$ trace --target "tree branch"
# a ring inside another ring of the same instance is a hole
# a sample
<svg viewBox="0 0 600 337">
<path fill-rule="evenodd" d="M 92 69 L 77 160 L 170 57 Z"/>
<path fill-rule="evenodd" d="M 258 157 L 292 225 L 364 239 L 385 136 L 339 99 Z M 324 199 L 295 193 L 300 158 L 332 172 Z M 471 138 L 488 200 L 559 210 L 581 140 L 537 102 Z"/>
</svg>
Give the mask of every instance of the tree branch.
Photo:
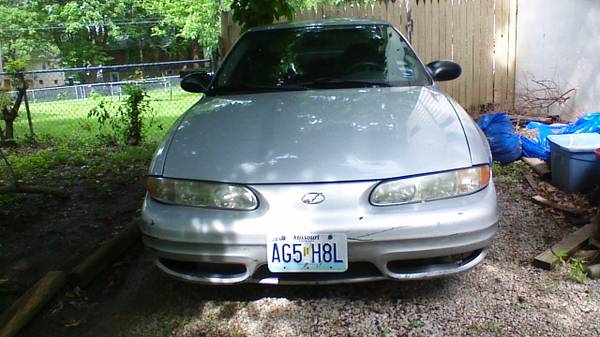
<svg viewBox="0 0 600 337">
<path fill-rule="evenodd" d="M 46 194 L 55 196 L 60 198 L 65 199 L 69 198 L 69 195 L 61 189 L 35 185 L 25 185 L 20 184 L 16 185 L 12 185 L 8 186 L 0 187 L 0 194 L 18 193 L 33 194 Z"/>
<path fill-rule="evenodd" d="M 571 96 L 576 90 L 573 88 L 563 91 L 555 81 L 546 79 L 538 79 L 532 78 L 526 80 L 519 93 L 516 109 L 519 114 L 526 115 L 548 113 L 549 109 L 554 105 L 563 106 L 571 97 Z"/>
</svg>

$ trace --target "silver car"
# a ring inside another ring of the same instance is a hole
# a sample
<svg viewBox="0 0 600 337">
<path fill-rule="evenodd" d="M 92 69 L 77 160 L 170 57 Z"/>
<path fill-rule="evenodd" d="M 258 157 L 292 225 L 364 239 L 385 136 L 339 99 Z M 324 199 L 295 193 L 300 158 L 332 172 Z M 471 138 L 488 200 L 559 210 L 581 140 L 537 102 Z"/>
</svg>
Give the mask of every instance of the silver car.
<svg viewBox="0 0 600 337">
<path fill-rule="evenodd" d="M 240 38 L 215 74 L 193 73 L 181 80 L 183 89 L 205 95 L 176 122 L 160 146 L 149 169 L 142 228 L 144 243 L 157 253 L 157 267 L 176 278 L 193 282 L 220 284 L 251 282 L 273 284 L 358 282 L 386 279 L 406 280 L 438 277 L 468 270 L 481 262 L 497 230 L 498 214 L 496 194 L 491 177 L 491 155 L 484 135 L 466 112 L 435 83 L 460 77 L 460 66 L 450 61 L 436 61 L 424 66 L 401 34 L 387 22 L 366 20 L 333 20 L 272 25 L 250 30 Z"/>
</svg>

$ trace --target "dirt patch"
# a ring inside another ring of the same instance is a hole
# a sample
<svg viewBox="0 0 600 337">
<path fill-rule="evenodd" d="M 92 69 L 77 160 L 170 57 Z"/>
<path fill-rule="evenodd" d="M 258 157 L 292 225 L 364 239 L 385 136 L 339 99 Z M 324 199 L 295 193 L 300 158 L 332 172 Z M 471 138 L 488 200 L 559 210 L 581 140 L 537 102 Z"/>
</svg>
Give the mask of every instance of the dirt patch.
<svg viewBox="0 0 600 337">
<path fill-rule="evenodd" d="M 64 200 L 42 195 L 30 195 L 19 197 L 17 201 L 3 205 L 1 210 L 0 237 L 0 278 L 7 280 L 0 287 L 0 311 L 4 309 L 49 270 L 68 270 L 96 247 L 100 243 L 110 238 L 120 231 L 139 211 L 144 193 L 144 176 L 120 178 L 113 175 L 106 175 L 98 179 L 84 180 L 67 188 L 70 199 Z"/>
</svg>

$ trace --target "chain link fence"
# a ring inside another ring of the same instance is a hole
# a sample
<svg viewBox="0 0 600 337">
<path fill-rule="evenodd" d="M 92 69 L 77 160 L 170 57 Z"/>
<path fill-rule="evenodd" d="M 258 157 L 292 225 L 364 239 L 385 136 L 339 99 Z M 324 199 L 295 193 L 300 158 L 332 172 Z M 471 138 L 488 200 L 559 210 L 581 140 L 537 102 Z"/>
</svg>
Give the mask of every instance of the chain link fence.
<svg viewBox="0 0 600 337">
<path fill-rule="evenodd" d="M 25 79 L 28 87 L 26 96 L 30 112 L 34 136 L 38 141 L 48 139 L 63 141 L 92 141 L 97 140 L 102 127 L 96 118 L 89 116 L 90 111 L 102 104 L 117 107 L 126 100 L 125 87 L 130 84 L 139 84 L 147 90 L 150 111 L 144 119 L 146 125 L 145 138 L 149 140 L 158 140 L 163 136 L 170 125 L 184 112 L 199 99 L 199 95 L 183 91 L 180 87 L 180 73 L 199 70 L 211 70 L 211 60 L 199 60 L 197 61 L 180 61 L 148 64 L 60 69 L 50 69 L 25 72 Z M 26 111 L 26 104 L 21 104 L 18 117 L 15 121 L 15 140 L 30 138 L 30 132 Z M 5 91 L 10 84 L 7 75 L 0 75 L 0 79 Z M 16 91 L 8 91 L 11 96 L 16 97 Z"/>
</svg>

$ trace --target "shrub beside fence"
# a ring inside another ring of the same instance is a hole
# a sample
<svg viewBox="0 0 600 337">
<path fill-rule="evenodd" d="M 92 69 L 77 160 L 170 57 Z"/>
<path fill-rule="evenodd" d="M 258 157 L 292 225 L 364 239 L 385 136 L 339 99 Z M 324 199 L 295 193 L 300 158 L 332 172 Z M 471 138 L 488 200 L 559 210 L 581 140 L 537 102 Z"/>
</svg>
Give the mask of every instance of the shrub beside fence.
<svg viewBox="0 0 600 337">
<path fill-rule="evenodd" d="M 139 68 L 138 73 L 150 73 L 155 76 L 137 79 L 128 79 L 123 81 L 105 82 L 83 83 L 68 85 L 69 81 L 61 81 L 63 85 L 47 87 L 40 87 L 41 80 L 37 83 L 29 80 L 27 93 L 35 137 L 39 140 L 50 139 L 65 141 L 71 140 L 92 142 L 98 140 L 99 127 L 97 120 L 88 116 L 89 112 L 103 102 L 109 102 L 114 105 L 118 105 L 127 98 L 124 92 L 125 86 L 135 83 L 144 87 L 148 94 L 147 98 L 151 112 L 145 117 L 145 124 L 149 126 L 145 131 L 146 138 L 150 140 L 156 140 L 161 138 L 172 123 L 201 97 L 197 94 L 184 92 L 180 87 L 180 77 L 173 74 L 185 69 L 164 71 L 164 76 L 160 73 L 147 71 L 143 68 Z M 30 133 L 24 104 L 22 105 L 15 123 L 15 136 L 17 140 L 27 138 Z M 68 69 L 58 70 L 65 75 L 74 73 Z M 111 78 L 119 77 L 116 71 L 111 71 Z M 122 76 L 135 78 L 136 75 Z M 103 69 L 111 70 L 110 66 Z M 13 96 L 17 93 L 11 92 Z M 207 62 L 203 60 L 198 62 Z"/>
</svg>

